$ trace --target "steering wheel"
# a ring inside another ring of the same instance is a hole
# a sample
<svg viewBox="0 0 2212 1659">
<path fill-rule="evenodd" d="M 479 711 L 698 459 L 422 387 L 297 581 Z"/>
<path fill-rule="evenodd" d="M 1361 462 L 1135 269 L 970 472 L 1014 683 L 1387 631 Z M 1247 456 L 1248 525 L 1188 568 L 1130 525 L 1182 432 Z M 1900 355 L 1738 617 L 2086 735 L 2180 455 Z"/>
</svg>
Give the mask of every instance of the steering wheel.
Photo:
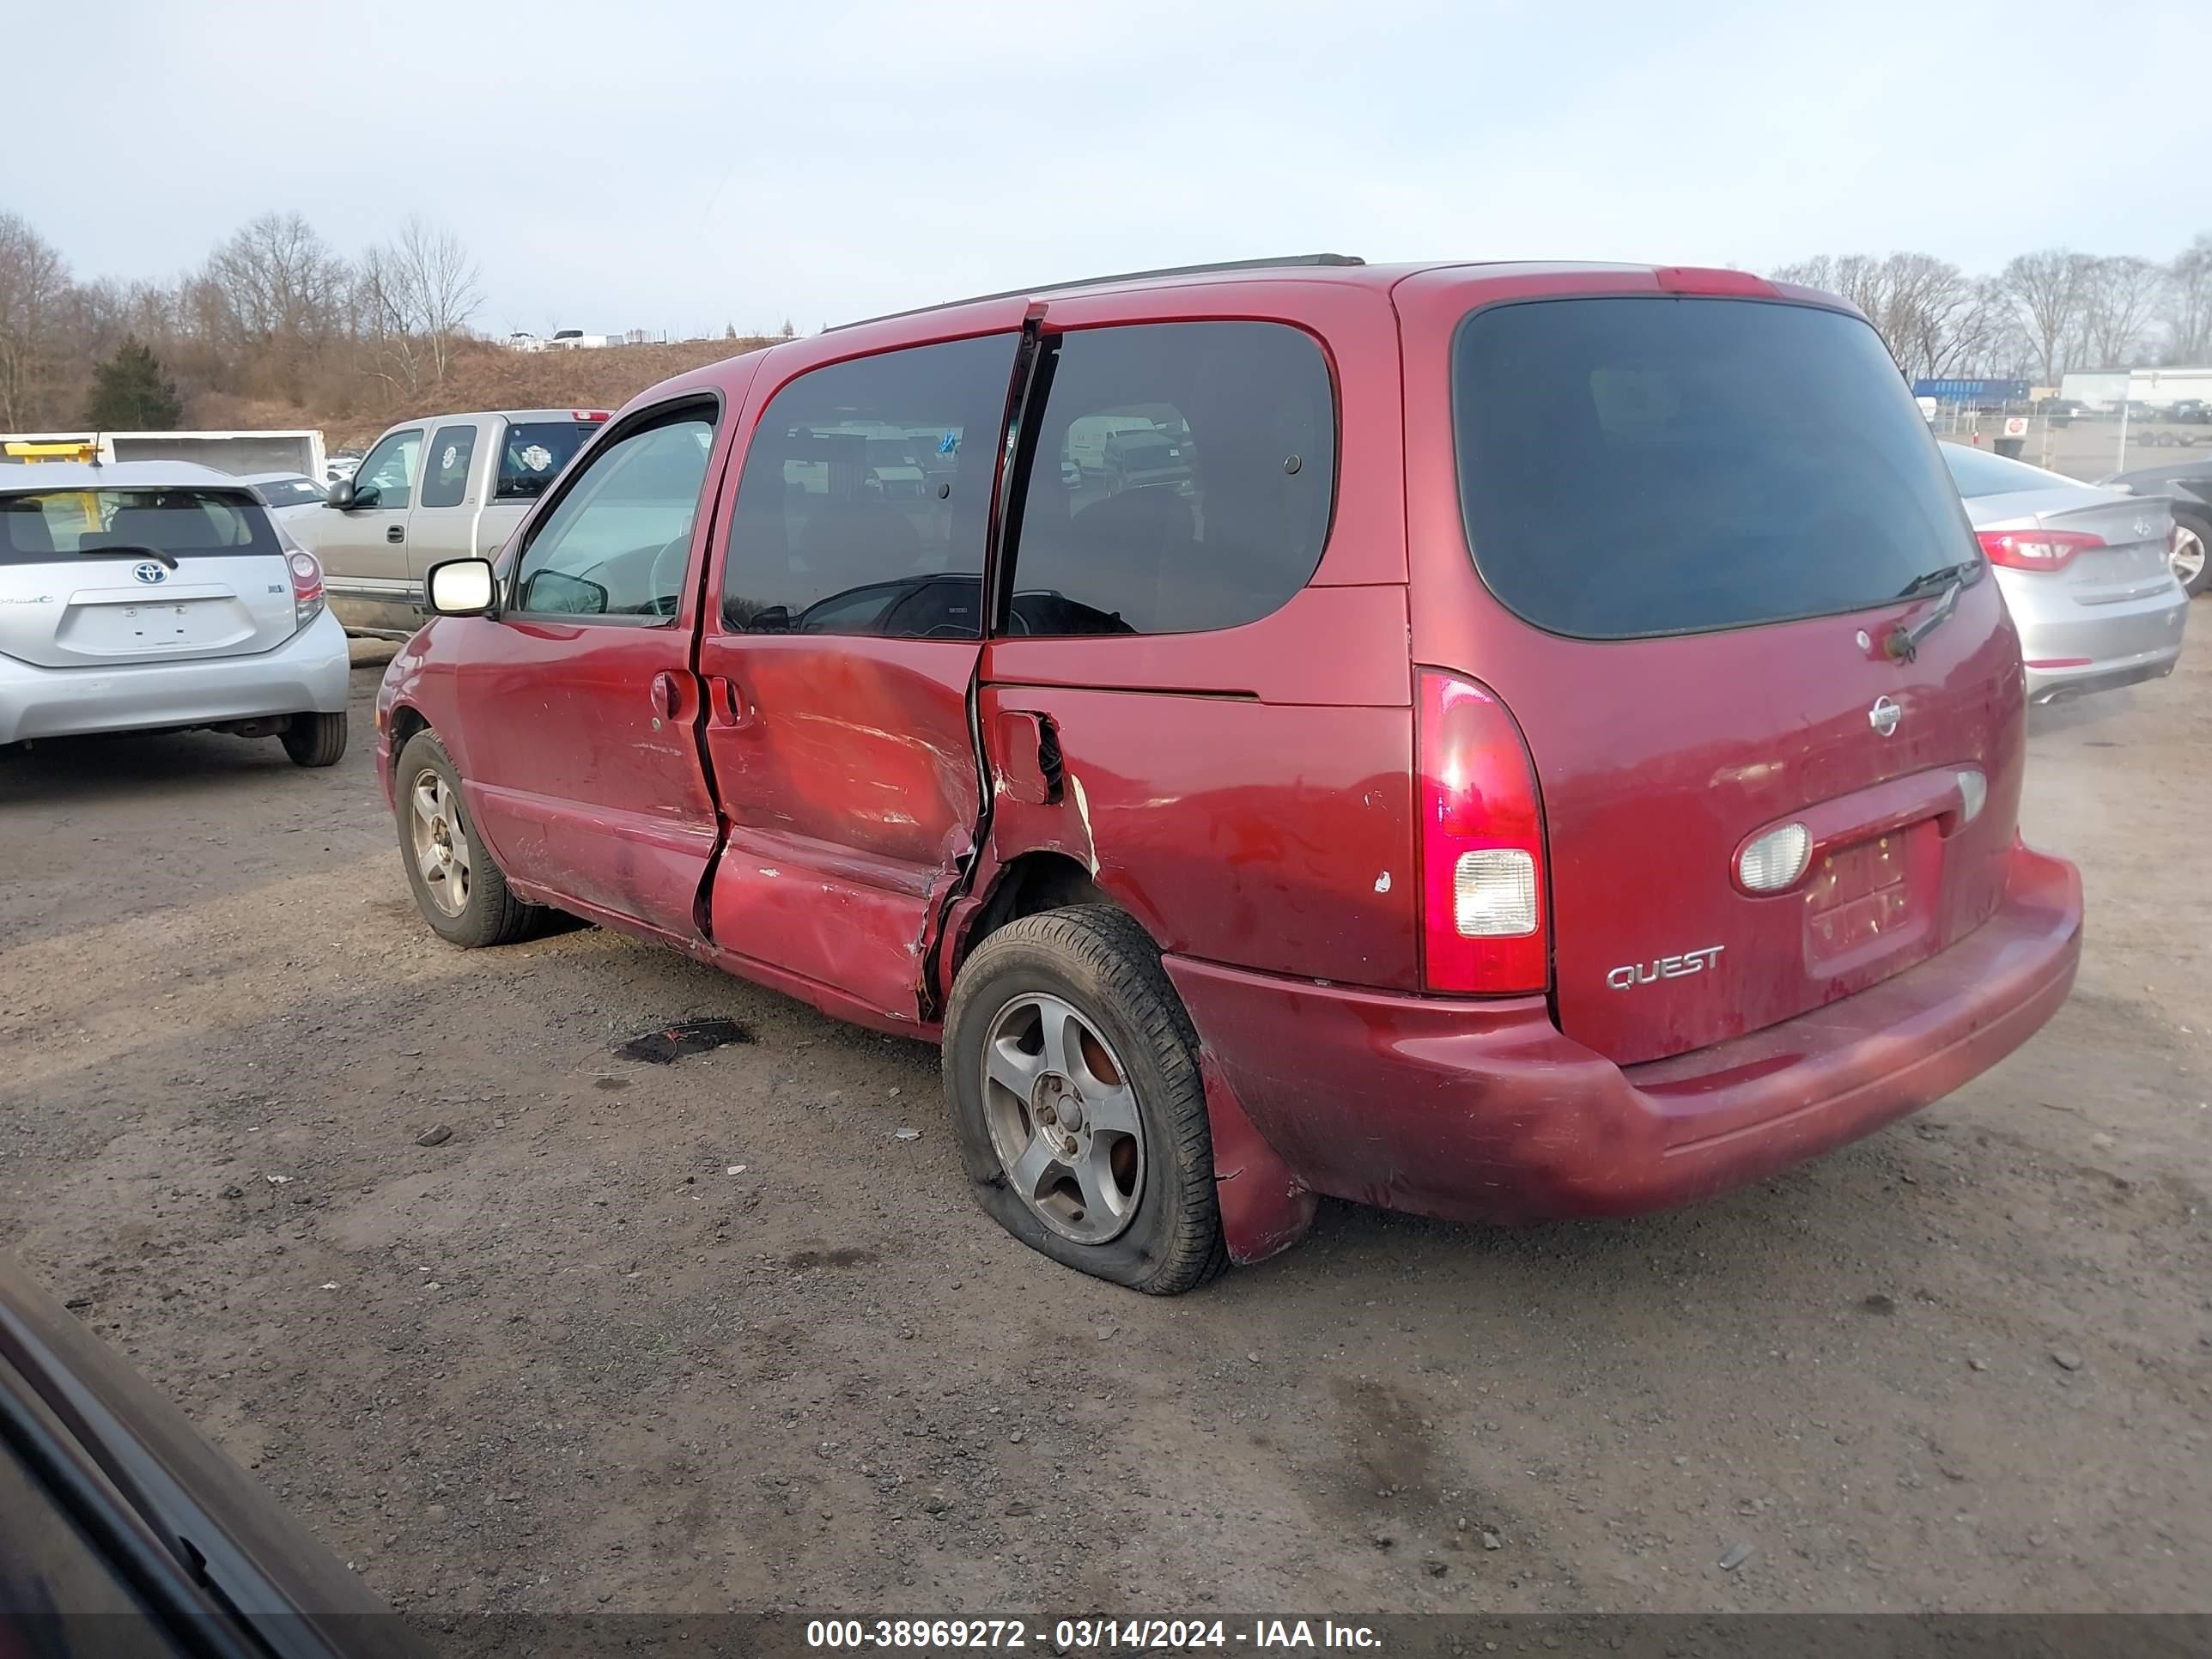
<svg viewBox="0 0 2212 1659">
<path fill-rule="evenodd" d="M 652 590 L 648 614 L 661 617 L 672 617 L 678 614 L 680 599 L 681 561 L 688 553 L 691 539 L 689 529 L 665 544 L 655 552 L 650 568 L 648 579 Z M 663 563 L 673 552 L 679 556 L 679 567 L 677 582 L 663 584 L 659 574 Z"/>
</svg>

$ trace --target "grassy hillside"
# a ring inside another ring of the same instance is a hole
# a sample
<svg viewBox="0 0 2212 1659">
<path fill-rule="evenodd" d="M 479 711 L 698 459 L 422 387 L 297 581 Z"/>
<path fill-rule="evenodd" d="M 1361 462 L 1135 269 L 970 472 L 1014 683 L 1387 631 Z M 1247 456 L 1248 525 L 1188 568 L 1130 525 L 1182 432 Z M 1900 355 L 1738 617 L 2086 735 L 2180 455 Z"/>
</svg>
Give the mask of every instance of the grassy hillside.
<svg viewBox="0 0 2212 1659">
<path fill-rule="evenodd" d="M 370 408 L 320 410 L 216 392 L 203 393 L 191 399 L 186 416 L 192 426 L 210 429 L 321 428 L 329 448 L 362 447 L 395 421 L 444 412 L 510 408 L 615 409 L 659 380 L 774 343 L 759 337 L 520 353 L 482 342 L 462 345 L 441 388 L 423 398 Z"/>
</svg>

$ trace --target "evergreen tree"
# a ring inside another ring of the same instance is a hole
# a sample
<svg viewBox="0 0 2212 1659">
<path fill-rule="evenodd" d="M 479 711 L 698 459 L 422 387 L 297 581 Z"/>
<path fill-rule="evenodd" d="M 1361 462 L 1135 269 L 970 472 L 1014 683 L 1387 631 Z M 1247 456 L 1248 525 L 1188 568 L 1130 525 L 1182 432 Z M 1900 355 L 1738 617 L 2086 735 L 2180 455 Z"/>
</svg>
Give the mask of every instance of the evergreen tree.
<svg viewBox="0 0 2212 1659">
<path fill-rule="evenodd" d="M 166 430 L 177 428 L 183 420 L 183 404 L 175 385 L 164 374 L 159 360 L 150 349 L 133 337 L 126 338 L 109 361 L 97 365 L 85 421 L 95 429 Z"/>
</svg>

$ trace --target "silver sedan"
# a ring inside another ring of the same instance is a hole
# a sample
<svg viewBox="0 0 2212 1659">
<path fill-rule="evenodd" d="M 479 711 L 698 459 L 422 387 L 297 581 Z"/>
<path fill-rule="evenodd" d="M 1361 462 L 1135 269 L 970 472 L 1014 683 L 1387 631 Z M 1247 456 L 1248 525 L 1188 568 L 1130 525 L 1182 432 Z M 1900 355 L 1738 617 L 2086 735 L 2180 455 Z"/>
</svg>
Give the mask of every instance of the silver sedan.
<svg viewBox="0 0 2212 1659">
<path fill-rule="evenodd" d="M 333 765 L 346 748 L 349 654 L 343 630 L 326 608 L 320 565 L 289 538 L 253 490 L 240 480 L 188 462 L 149 462 L 104 465 L 60 463 L 0 465 L 0 746 L 45 738 L 126 731 L 212 728 L 248 737 L 278 736 L 291 758 L 305 767 Z"/>
<path fill-rule="evenodd" d="M 2166 676 L 2172 672 L 2180 651 L 2189 602 L 2171 564 L 2173 522 L 2166 503 L 2084 484 L 2045 470 L 1957 444 L 1940 445 L 2019 633 L 2030 701 L 2039 703 Z"/>
</svg>

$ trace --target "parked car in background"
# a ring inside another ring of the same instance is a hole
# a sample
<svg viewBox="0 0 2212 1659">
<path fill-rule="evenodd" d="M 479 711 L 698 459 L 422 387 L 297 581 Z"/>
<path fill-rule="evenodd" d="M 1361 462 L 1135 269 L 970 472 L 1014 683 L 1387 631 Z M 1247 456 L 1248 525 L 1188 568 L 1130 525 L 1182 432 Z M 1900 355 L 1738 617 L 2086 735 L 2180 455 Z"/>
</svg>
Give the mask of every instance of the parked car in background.
<svg viewBox="0 0 2212 1659">
<path fill-rule="evenodd" d="M 328 457 L 325 466 L 325 483 L 332 483 L 351 478 L 357 470 L 362 458 L 358 452 L 344 451 Z"/>
<path fill-rule="evenodd" d="M 240 1659 L 424 1659 L 428 1650 L 322 1545 L 71 1313 L 35 1286 L 13 1261 L 0 1256 L 0 1655 L 235 1656 Z"/>
<path fill-rule="evenodd" d="M 1108 280 L 963 303 L 780 343 L 650 389 L 594 437 L 499 554 L 428 568 L 433 619 L 396 654 L 378 695 L 379 764 L 404 866 L 428 927 L 465 947 L 520 939 L 549 906 L 651 939 L 872 1026 L 941 1042 L 948 1111 L 971 1191 L 1006 1230 L 1059 1262 L 1165 1294 L 1293 1243 L 1324 1194 L 1432 1215 L 1492 1220 L 1633 1212 L 1710 1195 L 1863 1134 L 1950 1091 L 2026 1041 L 2068 995 L 2080 949 L 2080 878 L 2017 836 L 2026 711 L 2017 635 L 1930 435 L 1879 335 L 1843 301 L 1731 270 L 1510 264 L 1373 269 L 1330 258 Z M 933 433 L 958 465 L 917 497 L 802 485 L 820 430 L 861 421 Z M 1190 489 L 1065 488 L 1135 411 L 1192 448 Z"/>
<path fill-rule="evenodd" d="M 2177 401 L 2167 408 L 2166 418 L 2173 422 L 2190 424 L 2203 424 L 2212 422 L 2212 407 L 2203 400 L 2196 398 L 2184 398 Z"/>
<path fill-rule="evenodd" d="M 323 510 L 288 526 L 322 560 L 332 609 L 349 633 L 403 639 L 421 624 L 423 572 L 442 559 L 495 551 L 584 442 L 608 418 L 605 410 L 519 410 L 432 416 L 398 423 L 380 437 L 352 477 L 332 483 Z"/>
<path fill-rule="evenodd" d="M 2199 459 L 2132 470 L 2098 479 L 2098 486 L 2165 501 L 2175 526 L 2172 560 L 2176 577 L 2192 597 L 2203 592 L 2212 581 L 2207 572 L 2206 549 L 2212 541 L 2212 459 Z"/>
<path fill-rule="evenodd" d="M 2162 501 L 2138 499 L 1961 445 L 1946 443 L 1942 452 L 2019 633 L 2030 702 L 2040 703 L 2170 675 L 2180 654 L 2189 600 L 2171 565 L 2173 523 Z"/>
<path fill-rule="evenodd" d="M 241 475 L 237 481 L 248 486 L 280 522 L 285 522 L 301 508 L 319 509 L 326 501 L 328 485 L 305 475 L 295 473 L 263 473 Z"/>
<path fill-rule="evenodd" d="M 246 483 L 190 462 L 149 462 L 98 466 L 58 462 L 0 471 L 0 744 L 97 732 L 210 728 L 248 737 L 278 736 L 290 757 L 305 767 L 334 765 L 346 749 L 349 653 L 342 629 L 327 611 L 321 568 L 293 542 Z"/>
</svg>

